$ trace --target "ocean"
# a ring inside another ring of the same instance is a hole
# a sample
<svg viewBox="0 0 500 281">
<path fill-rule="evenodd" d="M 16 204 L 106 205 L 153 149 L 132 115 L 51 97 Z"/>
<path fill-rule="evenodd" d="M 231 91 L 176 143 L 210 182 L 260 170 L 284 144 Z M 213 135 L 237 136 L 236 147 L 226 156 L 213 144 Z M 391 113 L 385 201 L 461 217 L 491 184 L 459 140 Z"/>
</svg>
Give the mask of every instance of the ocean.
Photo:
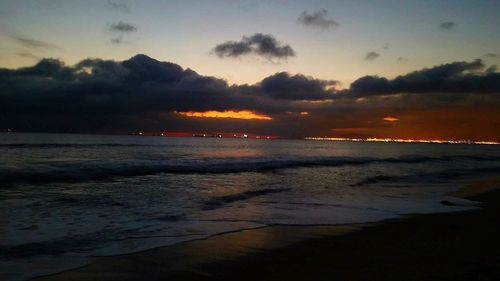
<svg viewBox="0 0 500 281">
<path fill-rule="evenodd" d="M 143 136 L 53 134 L 3 133 L 0 137 L 0 280 L 22 280 L 88 264 L 94 257 L 124 254 L 206 237 L 220 233 L 273 225 L 313 225 L 367 223 L 417 214 L 460 211 L 479 207 L 475 202 L 450 196 L 449 192 L 456 191 L 475 178 L 497 174 L 500 170 L 500 146 L 488 145 L 414 143 L 383 143 L 367 142 L 212 138 L 179 138 Z"/>
</svg>

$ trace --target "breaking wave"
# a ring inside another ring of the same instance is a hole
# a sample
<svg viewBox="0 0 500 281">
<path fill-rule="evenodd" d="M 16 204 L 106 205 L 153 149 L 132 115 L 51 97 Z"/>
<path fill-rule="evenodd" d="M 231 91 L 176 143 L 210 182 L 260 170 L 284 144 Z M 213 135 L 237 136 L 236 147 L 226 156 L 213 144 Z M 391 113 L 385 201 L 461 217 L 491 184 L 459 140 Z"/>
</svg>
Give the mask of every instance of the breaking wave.
<svg viewBox="0 0 500 281">
<path fill-rule="evenodd" d="M 492 167 L 487 167 L 459 169 L 449 169 L 437 172 L 427 173 L 420 173 L 408 175 L 392 176 L 394 175 L 379 175 L 371 177 L 368 177 L 361 181 L 351 185 L 353 187 L 357 186 L 361 186 L 373 184 L 386 183 L 407 183 L 411 182 L 426 183 L 433 183 L 446 182 L 453 178 L 466 175 L 486 174 L 490 174 L 494 173 L 496 174 L 500 172 L 500 166 L 494 166 Z"/>
<path fill-rule="evenodd" d="M 252 190 L 246 191 L 239 193 L 223 196 L 218 197 L 214 197 L 208 200 L 203 203 L 203 210 L 210 210 L 219 208 L 225 205 L 233 202 L 246 200 L 258 196 L 276 193 L 283 192 L 291 189 L 282 189 L 266 188 L 268 189 Z"/>
<path fill-rule="evenodd" d="M 183 174 L 213 174 L 255 172 L 264 172 L 283 169 L 321 166 L 330 167 L 349 165 L 364 165 L 374 163 L 418 163 L 434 161 L 452 161 L 461 159 L 483 161 L 497 161 L 499 157 L 461 156 L 430 157 L 422 156 L 406 156 L 390 158 L 355 157 L 285 157 L 281 158 L 271 157 L 244 157 L 222 158 L 178 159 L 154 160 L 89 160 L 44 162 L 32 164 L 11 166 L 7 165 L 0 165 L 0 183 L 9 184 L 20 182 L 37 183 L 62 182 L 79 182 L 91 180 L 101 180 L 116 177 L 126 177 L 152 175 L 160 173 Z"/>
</svg>

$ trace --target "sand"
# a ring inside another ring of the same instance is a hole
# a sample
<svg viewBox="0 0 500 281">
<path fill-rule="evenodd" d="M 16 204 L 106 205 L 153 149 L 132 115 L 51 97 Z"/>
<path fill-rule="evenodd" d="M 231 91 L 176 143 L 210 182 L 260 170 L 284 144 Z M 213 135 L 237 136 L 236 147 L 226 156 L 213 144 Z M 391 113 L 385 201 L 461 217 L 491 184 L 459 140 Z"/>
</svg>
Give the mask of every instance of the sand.
<svg viewBox="0 0 500 281">
<path fill-rule="evenodd" d="M 399 280 L 500 280 L 500 198 L 500 179 L 484 179 L 473 184 L 453 195 L 483 202 L 481 209 L 456 213 L 421 215 L 399 220 L 392 220 L 377 224 L 334 226 L 274 226 L 217 235 L 206 239 L 198 240 L 127 255 L 99 258 L 90 265 L 77 269 L 40 278 L 35 280 Z"/>
</svg>

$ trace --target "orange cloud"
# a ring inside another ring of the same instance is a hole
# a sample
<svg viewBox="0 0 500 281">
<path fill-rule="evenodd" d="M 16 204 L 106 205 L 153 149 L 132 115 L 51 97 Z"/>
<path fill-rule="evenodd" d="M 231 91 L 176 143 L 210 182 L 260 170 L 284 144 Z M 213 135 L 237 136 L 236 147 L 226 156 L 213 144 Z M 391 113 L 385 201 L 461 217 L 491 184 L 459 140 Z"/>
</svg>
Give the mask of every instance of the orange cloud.
<svg viewBox="0 0 500 281">
<path fill-rule="evenodd" d="M 400 120 L 400 119 L 395 117 L 387 116 L 388 117 L 384 117 L 383 120 L 385 121 L 392 122 Z"/>
<path fill-rule="evenodd" d="M 300 115 L 305 116 L 309 115 L 309 112 L 305 111 L 301 112 L 300 111 Z"/>
<path fill-rule="evenodd" d="M 254 112 L 245 110 L 237 111 L 230 110 L 222 111 L 216 111 L 212 110 L 210 111 L 198 112 L 194 111 L 180 112 L 175 111 L 175 113 L 181 115 L 190 117 L 205 118 L 222 118 L 243 119 L 247 119 L 268 120 L 273 120 L 270 116 L 262 114 L 258 114 Z"/>
</svg>

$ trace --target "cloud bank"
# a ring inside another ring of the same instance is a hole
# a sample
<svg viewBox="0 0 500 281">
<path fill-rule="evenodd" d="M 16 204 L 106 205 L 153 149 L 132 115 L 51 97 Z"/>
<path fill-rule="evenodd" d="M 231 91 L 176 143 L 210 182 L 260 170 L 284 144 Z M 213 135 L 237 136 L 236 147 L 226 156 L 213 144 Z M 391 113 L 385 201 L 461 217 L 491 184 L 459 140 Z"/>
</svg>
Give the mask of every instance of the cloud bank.
<svg viewBox="0 0 500 281">
<path fill-rule="evenodd" d="M 421 70 L 398 76 L 393 79 L 375 76 L 367 76 L 360 78 L 352 83 L 347 95 L 359 97 L 378 95 L 422 94 L 431 93 L 447 94 L 448 93 L 453 94 L 454 99 L 464 98 L 462 94 L 467 94 L 474 95 L 500 93 L 500 74 L 496 72 L 483 71 L 486 67 L 480 59 L 470 62 L 455 62 Z"/>
<path fill-rule="evenodd" d="M 19 131 L 125 133 L 137 130 L 209 132 L 242 132 L 299 137 L 317 135 L 376 137 L 475 139 L 500 140 L 500 114 L 497 109 L 500 104 L 500 74 L 480 60 L 450 63 L 422 69 L 390 79 L 376 76 L 365 76 L 354 81 L 348 89 L 337 89 L 337 81 L 319 79 L 304 75 L 281 72 L 271 75 L 252 85 L 229 85 L 222 79 L 202 75 L 173 63 L 159 61 L 144 55 L 138 55 L 124 61 L 87 59 L 69 67 L 57 59 L 43 59 L 33 66 L 14 69 L 0 69 L 0 129 L 10 128 Z M 238 118 L 242 116 L 266 116 L 266 118 Z M 212 117 L 222 112 L 228 116 Z M 388 116 L 398 122 L 388 122 Z"/>
</svg>

